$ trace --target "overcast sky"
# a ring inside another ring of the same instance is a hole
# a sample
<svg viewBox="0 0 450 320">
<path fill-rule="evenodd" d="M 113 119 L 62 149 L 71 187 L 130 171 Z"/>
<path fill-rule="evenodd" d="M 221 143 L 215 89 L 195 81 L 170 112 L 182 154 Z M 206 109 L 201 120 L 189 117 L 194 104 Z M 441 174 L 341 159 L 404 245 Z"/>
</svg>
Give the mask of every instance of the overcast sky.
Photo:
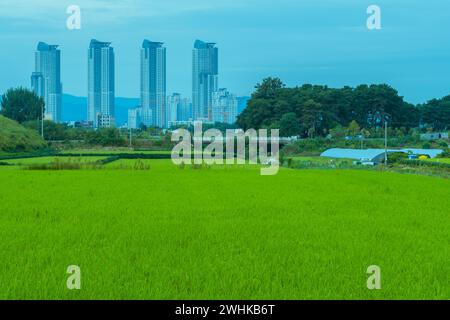
<svg viewBox="0 0 450 320">
<path fill-rule="evenodd" d="M 324 84 L 334 87 L 364 83 L 387 83 L 398 89 L 407 101 L 416 103 L 450 94 L 450 1 L 443 0 L 246 0 L 58 0 L 0 0 L 0 62 L 0 93 L 13 86 L 29 86 L 29 79 L 34 67 L 34 51 L 38 41 L 59 44 L 62 51 L 62 79 L 65 93 L 85 96 L 87 89 L 87 48 L 91 38 L 112 42 L 116 55 L 116 96 L 139 97 L 139 48 L 144 38 L 164 42 L 167 48 L 167 93 L 178 92 L 191 96 L 191 77 L 192 49 L 195 38 L 217 43 L 219 49 L 220 76 L 218 84 L 239 95 L 250 95 L 256 83 L 268 76 L 279 76 L 289 87 L 305 83 Z M 382 12 L 382 30 L 370 31 L 366 28 L 367 7 L 372 4 L 380 5 Z M 79 5 L 82 13 L 81 30 L 67 30 L 66 25 L 66 8 L 72 4 Z"/>
</svg>

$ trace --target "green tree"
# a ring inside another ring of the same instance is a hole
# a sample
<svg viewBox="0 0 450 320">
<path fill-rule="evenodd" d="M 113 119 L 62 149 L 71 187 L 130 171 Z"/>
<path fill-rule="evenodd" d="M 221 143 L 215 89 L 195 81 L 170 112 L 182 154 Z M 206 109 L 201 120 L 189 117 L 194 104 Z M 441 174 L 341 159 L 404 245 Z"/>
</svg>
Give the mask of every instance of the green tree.
<svg viewBox="0 0 450 320">
<path fill-rule="evenodd" d="M 350 135 L 355 136 L 361 133 L 361 129 L 357 121 L 353 120 L 350 124 L 348 128 L 348 131 Z"/>
<path fill-rule="evenodd" d="M 338 88 L 329 88 L 325 86 L 305 84 L 300 87 L 286 88 L 279 78 L 266 78 L 262 83 L 257 85 L 256 89 L 248 103 L 246 109 L 238 116 L 237 125 L 244 129 L 274 128 L 285 114 L 294 112 L 299 120 L 301 128 L 300 132 L 302 137 L 326 136 L 331 129 L 339 125 L 346 128 L 353 120 L 357 122 L 359 126 L 371 130 L 379 130 L 383 125 L 379 115 L 386 113 L 390 115 L 389 126 L 393 128 L 405 128 L 405 133 L 411 128 L 419 127 L 420 121 L 436 128 L 444 128 L 449 125 L 446 102 L 450 102 L 450 98 L 428 104 L 439 106 L 426 108 L 422 112 L 415 106 L 405 102 L 395 89 L 386 84 L 374 85 L 361 85 L 355 88 L 350 87 Z"/>
<path fill-rule="evenodd" d="M 52 141 L 57 140 L 65 140 L 70 138 L 68 130 L 67 125 L 53 122 L 54 121 L 45 120 L 44 123 L 44 127 L 45 139 L 48 140 Z M 38 125 L 37 121 L 27 121 L 22 124 L 22 125 L 28 128 L 33 129 L 39 132 L 41 126 L 40 122 Z"/>
<path fill-rule="evenodd" d="M 430 101 L 423 105 L 419 106 L 420 117 L 422 125 L 429 128 L 431 131 L 435 131 L 446 130 L 450 128 L 450 96 L 447 96 L 441 99 L 434 99 Z"/>
<path fill-rule="evenodd" d="M 329 132 L 332 138 L 341 138 L 345 137 L 346 133 L 346 129 L 339 124 L 335 127 L 329 130 Z"/>
<path fill-rule="evenodd" d="M 27 121 L 40 119 L 42 114 L 43 110 L 45 104 L 43 99 L 39 97 L 33 92 L 25 88 L 20 87 L 15 89 L 10 89 L 2 96 L 1 107 L 1 114 L 20 123 Z"/>
<path fill-rule="evenodd" d="M 253 95 L 254 98 L 262 98 L 266 99 L 275 98 L 278 90 L 286 86 L 284 84 L 279 78 L 275 78 L 269 77 L 270 78 L 265 78 L 262 82 L 262 83 L 256 85 L 256 88 L 255 86 L 256 91 Z"/>
<path fill-rule="evenodd" d="M 311 99 L 304 104 L 303 113 L 301 119 L 303 123 L 305 131 L 306 131 L 309 138 L 314 138 L 315 134 L 323 119 L 322 108 L 322 104 L 318 103 Z"/>
<path fill-rule="evenodd" d="M 281 118 L 280 123 L 280 135 L 284 137 L 289 137 L 299 135 L 301 130 L 300 126 L 299 121 L 296 114 L 292 112 L 284 114 Z"/>
</svg>

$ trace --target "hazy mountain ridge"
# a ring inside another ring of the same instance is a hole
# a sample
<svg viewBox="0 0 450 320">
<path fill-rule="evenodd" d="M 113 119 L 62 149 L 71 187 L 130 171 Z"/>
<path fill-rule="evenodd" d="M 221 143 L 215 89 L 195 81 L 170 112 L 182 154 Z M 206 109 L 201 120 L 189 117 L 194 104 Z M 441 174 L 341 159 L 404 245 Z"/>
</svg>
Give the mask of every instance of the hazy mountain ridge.
<svg viewBox="0 0 450 320">
<path fill-rule="evenodd" d="M 67 94 L 63 94 L 62 113 L 62 122 L 74 121 L 87 120 L 87 97 L 80 97 Z M 127 122 L 128 114 L 128 109 L 133 108 L 139 105 L 140 101 L 138 98 L 132 98 L 116 97 L 115 101 L 115 105 L 116 121 L 119 127 Z"/>
<path fill-rule="evenodd" d="M 62 121 L 64 122 L 86 120 L 87 118 L 87 97 L 80 97 L 67 94 L 63 94 L 62 113 Z M 136 107 L 140 105 L 140 98 L 134 98 L 116 97 L 115 102 L 115 108 L 116 120 L 117 126 L 121 126 L 127 123 L 128 115 L 128 109 Z M 242 112 L 245 108 L 250 97 L 237 97 L 238 101 L 238 113 Z"/>
</svg>

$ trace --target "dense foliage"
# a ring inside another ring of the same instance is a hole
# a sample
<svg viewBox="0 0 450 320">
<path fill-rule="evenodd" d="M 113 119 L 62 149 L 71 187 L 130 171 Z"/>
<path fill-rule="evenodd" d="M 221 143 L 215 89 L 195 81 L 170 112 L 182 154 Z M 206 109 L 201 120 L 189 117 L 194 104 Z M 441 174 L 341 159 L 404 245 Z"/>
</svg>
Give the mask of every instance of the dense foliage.
<svg viewBox="0 0 450 320">
<path fill-rule="evenodd" d="M 257 85 L 247 107 L 238 118 L 237 124 L 244 128 L 280 128 L 282 134 L 289 135 L 298 135 L 305 137 L 326 136 L 333 128 L 348 127 L 351 123 L 354 129 L 368 129 L 382 127 L 386 119 L 390 127 L 407 129 L 419 127 L 425 127 L 442 130 L 450 127 L 450 96 L 439 100 L 433 100 L 426 104 L 418 106 L 405 102 L 395 89 L 385 84 L 377 85 L 361 85 L 355 88 L 347 87 L 337 89 L 325 86 L 311 85 L 307 84 L 300 87 L 286 88 L 280 79 L 274 78 L 267 78 L 262 83 Z"/>
<path fill-rule="evenodd" d="M 1 109 L 0 113 L 4 116 L 14 120 L 20 123 L 27 121 L 33 120 L 40 119 L 43 113 L 45 104 L 43 99 L 39 97 L 33 92 L 25 88 L 19 87 L 20 88 L 10 89 L 2 96 L 1 103 Z"/>
<path fill-rule="evenodd" d="M 428 103 L 424 104 L 418 106 L 420 112 L 421 118 L 421 124 L 426 127 L 431 128 L 437 131 L 441 131 L 445 130 L 450 129 L 450 95 L 440 99 L 431 99 Z"/>
</svg>

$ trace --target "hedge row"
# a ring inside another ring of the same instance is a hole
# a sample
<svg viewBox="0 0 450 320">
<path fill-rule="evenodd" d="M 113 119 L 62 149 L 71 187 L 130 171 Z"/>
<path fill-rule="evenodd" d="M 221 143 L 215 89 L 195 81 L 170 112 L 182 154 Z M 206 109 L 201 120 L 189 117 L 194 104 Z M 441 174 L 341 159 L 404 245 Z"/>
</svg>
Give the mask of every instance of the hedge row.
<svg viewBox="0 0 450 320">
<path fill-rule="evenodd" d="M 171 154 L 137 154 L 139 153 L 134 154 L 130 154 L 124 153 L 115 154 L 97 153 L 99 154 L 93 153 L 86 154 L 80 153 L 71 154 L 65 153 L 67 154 L 56 154 L 56 156 L 61 157 L 106 157 L 117 157 L 119 158 L 115 160 L 122 159 L 171 159 Z"/>
<path fill-rule="evenodd" d="M 440 168 L 449 169 L 450 171 L 450 164 L 446 163 L 433 162 L 429 161 L 417 160 L 400 160 L 399 163 L 406 165 L 420 166 L 425 167 L 429 167 Z"/>
</svg>

